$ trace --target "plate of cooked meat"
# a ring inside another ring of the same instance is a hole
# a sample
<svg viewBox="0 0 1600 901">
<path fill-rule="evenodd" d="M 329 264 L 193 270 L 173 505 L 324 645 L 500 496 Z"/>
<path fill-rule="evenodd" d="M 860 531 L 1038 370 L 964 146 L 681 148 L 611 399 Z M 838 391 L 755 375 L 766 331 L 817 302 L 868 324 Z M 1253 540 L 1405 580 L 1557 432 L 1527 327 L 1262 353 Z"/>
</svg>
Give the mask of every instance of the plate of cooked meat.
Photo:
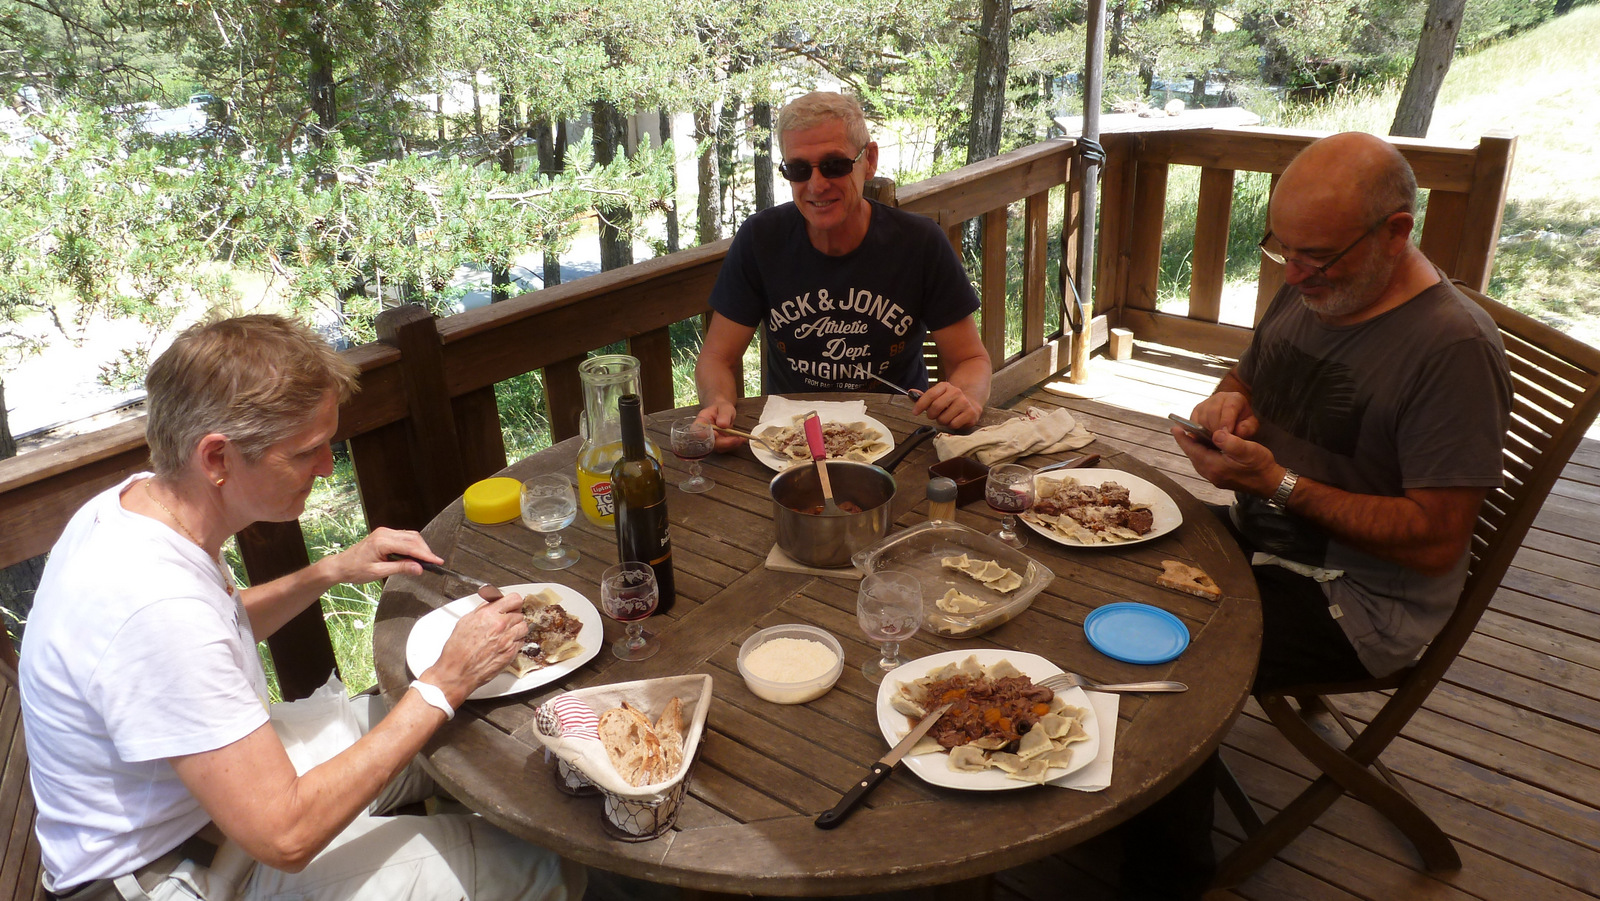
<svg viewBox="0 0 1600 901">
<path fill-rule="evenodd" d="M 904 757 L 905 766 L 929 784 L 965 790 L 1000 791 L 1042 784 L 1077 771 L 1094 760 L 1099 751 L 1100 732 L 1094 709 L 1081 687 L 1055 693 L 1036 682 L 1063 671 L 1039 655 L 1000 649 L 973 649 L 937 653 L 905 663 L 887 673 L 878 691 L 876 710 L 880 731 L 891 746 L 899 742 L 926 710 L 954 697 L 959 700 Z"/>
<path fill-rule="evenodd" d="M 1129 544 L 1152 540 L 1176 529 L 1182 522 L 1181 512 L 1170 496 L 1150 482 L 1130 473 L 1114 470 L 1079 471 L 1073 475 L 1044 474 L 1035 476 L 1036 499 L 1032 508 L 1017 517 L 1038 533 L 1062 545 L 1077 547 Z"/>
<path fill-rule="evenodd" d="M 506 669 L 469 695 L 469 700 L 506 696 L 539 687 L 566 675 L 595 657 L 604 642 L 602 617 L 594 604 L 574 589 L 555 583 L 527 583 L 500 587 L 503 592 L 523 595 L 523 615 L 530 627 L 525 646 Z M 419 618 L 407 637 L 406 663 L 416 677 L 436 662 L 458 621 L 486 602 L 474 593 L 452 601 Z"/>
</svg>

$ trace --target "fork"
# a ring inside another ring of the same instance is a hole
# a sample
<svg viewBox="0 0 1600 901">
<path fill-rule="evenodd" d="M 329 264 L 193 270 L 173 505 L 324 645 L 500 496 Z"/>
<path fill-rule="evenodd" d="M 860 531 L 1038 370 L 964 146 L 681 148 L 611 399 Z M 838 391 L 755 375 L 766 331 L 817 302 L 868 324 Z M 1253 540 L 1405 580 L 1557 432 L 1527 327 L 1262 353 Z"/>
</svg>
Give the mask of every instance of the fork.
<svg viewBox="0 0 1600 901">
<path fill-rule="evenodd" d="M 1038 684 L 1058 693 L 1076 687 L 1080 687 L 1086 690 L 1112 692 L 1185 692 L 1189 686 L 1181 682 L 1173 681 L 1154 681 L 1113 684 L 1101 684 L 1093 682 L 1075 673 L 1065 672 L 1042 679 Z"/>
<path fill-rule="evenodd" d="M 712 426 L 717 431 L 742 437 L 750 441 L 756 442 L 761 444 L 774 454 L 781 457 L 784 456 L 766 440 L 749 432 L 730 427 Z"/>
</svg>

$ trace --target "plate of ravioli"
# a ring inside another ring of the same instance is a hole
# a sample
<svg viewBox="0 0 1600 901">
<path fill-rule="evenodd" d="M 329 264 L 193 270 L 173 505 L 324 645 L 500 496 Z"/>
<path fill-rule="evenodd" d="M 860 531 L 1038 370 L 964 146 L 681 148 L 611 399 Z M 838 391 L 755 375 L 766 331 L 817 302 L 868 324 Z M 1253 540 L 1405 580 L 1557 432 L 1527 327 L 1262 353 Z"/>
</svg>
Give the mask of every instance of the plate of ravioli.
<svg viewBox="0 0 1600 901">
<path fill-rule="evenodd" d="M 948 651 L 913 660 L 889 672 L 878 689 L 876 712 L 881 733 L 891 746 L 905 736 L 929 705 L 958 694 L 957 702 L 903 760 L 908 769 L 930 784 L 963 790 L 1002 791 L 1042 784 L 1075 772 L 1094 760 L 1099 751 L 1100 729 L 1092 705 L 1081 687 L 1055 693 L 1035 683 L 1063 670 L 1038 655 L 1003 649 Z"/>
<path fill-rule="evenodd" d="M 948 637 L 973 637 L 1001 625 L 1027 609 L 1036 595 L 1054 579 L 1054 573 L 1039 561 L 980 532 L 958 524 L 942 520 L 922 523 L 893 535 L 852 557 L 852 561 L 862 573 L 890 570 L 907 573 L 919 582 L 924 600 L 924 629 Z"/>
</svg>

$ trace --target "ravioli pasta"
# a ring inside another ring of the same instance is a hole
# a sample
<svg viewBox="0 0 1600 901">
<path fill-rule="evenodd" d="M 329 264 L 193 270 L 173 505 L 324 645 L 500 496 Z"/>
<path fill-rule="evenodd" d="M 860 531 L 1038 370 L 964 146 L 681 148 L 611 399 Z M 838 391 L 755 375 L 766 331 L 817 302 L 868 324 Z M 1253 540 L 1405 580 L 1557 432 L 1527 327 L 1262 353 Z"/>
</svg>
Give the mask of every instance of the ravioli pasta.
<svg viewBox="0 0 1600 901">
<path fill-rule="evenodd" d="M 879 430 L 864 422 L 842 423 L 823 420 L 822 427 L 826 458 L 857 462 L 870 462 L 887 450 L 890 445 Z M 786 459 L 790 464 L 812 460 L 803 424 L 809 413 L 793 417 L 792 424 L 783 426 L 770 426 L 759 433 L 759 437 L 781 457 Z"/>
</svg>

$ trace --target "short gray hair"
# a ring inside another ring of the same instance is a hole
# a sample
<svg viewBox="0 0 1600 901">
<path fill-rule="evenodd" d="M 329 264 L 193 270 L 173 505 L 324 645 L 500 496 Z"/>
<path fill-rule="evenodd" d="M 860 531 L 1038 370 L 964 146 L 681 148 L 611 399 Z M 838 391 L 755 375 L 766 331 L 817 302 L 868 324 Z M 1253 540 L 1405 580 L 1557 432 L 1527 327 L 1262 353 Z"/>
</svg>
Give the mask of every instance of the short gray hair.
<svg viewBox="0 0 1600 901">
<path fill-rule="evenodd" d="M 309 327 L 279 315 L 258 314 L 215 321 L 187 328 L 151 366 L 146 379 L 147 401 L 146 439 L 150 449 L 152 468 L 158 476 L 171 477 L 183 472 L 200 440 L 209 433 L 222 434 L 236 445 L 246 460 L 259 460 L 271 446 L 307 427 L 327 392 L 335 392 L 342 404 L 358 389 L 358 368 Z"/>
<path fill-rule="evenodd" d="M 1413 171 L 1407 160 L 1395 149 L 1389 162 L 1373 175 L 1371 182 L 1367 187 L 1367 210 L 1369 222 L 1377 222 L 1389 215 L 1401 211 L 1416 214 L 1417 182 Z"/>
<path fill-rule="evenodd" d="M 787 132 L 809 129 L 830 121 L 844 122 L 847 137 L 859 152 L 871 141 L 862 108 L 854 97 L 834 92 L 814 91 L 792 101 L 780 111 L 776 128 L 779 137 L 780 153 L 785 153 L 784 136 Z"/>
</svg>

